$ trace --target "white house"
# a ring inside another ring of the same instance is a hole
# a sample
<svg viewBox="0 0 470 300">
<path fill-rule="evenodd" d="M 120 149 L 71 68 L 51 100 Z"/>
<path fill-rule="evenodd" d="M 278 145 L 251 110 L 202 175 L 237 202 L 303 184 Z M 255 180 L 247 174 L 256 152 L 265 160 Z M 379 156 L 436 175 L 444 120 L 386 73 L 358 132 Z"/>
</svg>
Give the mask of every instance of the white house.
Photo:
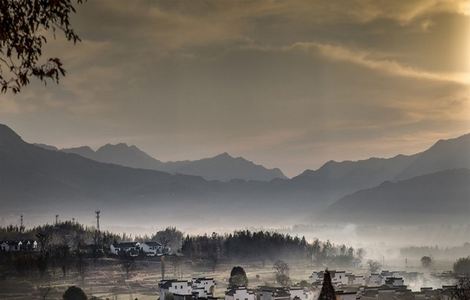
<svg viewBox="0 0 470 300">
<path fill-rule="evenodd" d="M 151 241 L 147 242 L 144 242 L 140 244 L 140 248 L 144 253 L 145 255 L 150 256 L 154 256 L 163 254 L 163 247 L 160 243 Z"/>
<path fill-rule="evenodd" d="M 202 277 L 200 278 L 193 278 L 192 281 L 192 294 L 196 296 L 194 297 L 201 298 L 205 298 L 213 296 L 216 283 L 214 279 L 212 278 L 206 277 Z"/>
<path fill-rule="evenodd" d="M 33 240 L 25 240 L 23 241 L 22 242 L 22 249 L 26 251 L 37 251 L 38 249 L 38 245 L 37 241 Z"/>
<path fill-rule="evenodd" d="M 119 255 L 123 253 L 128 254 L 131 256 L 138 256 L 140 247 L 140 243 L 136 242 L 124 242 L 120 243 L 116 243 L 111 245 L 110 248 L 110 252 L 115 255 Z"/>
<path fill-rule="evenodd" d="M 319 272 L 314 271 L 309 277 L 311 283 L 316 284 L 321 284 L 323 280 L 324 273 L 323 271 L 319 271 Z"/>
<path fill-rule="evenodd" d="M 364 276 L 363 275 L 347 274 L 348 281 L 348 285 L 355 285 L 364 286 L 366 285 L 366 281 Z"/>
<path fill-rule="evenodd" d="M 385 285 L 393 287 L 404 286 L 404 282 L 403 278 L 399 277 L 389 277 L 385 279 Z"/>
<path fill-rule="evenodd" d="M 0 241 L 0 251 L 4 251 L 5 252 L 9 251 L 9 245 L 7 241 Z"/>
<path fill-rule="evenodd" d="M 190 281 L 182 280 L 170 279 L 172 280 L 164 280 L 160 281 L 159 285 L 160 293 L 160 300 L 165 300 L 165 297 L 169 294 L 182 296 L 180 298 L 183 296 L 192 296 L 192 284 Z"/>
<path fill-rule="evenodd" d="M 370 286 L 374 287 L 375 286 L 380 286 L 384 283 L 382 275 L 377 273 L 371 273 L 367 281 L 367 285 Z"/>
<path fill-rule="evenodd" d="M 348 283 L 348 277 L 345 271 L 338 271 L 332 270 L 330 271 L 329 271 L 332 283 L 335 286 L 347 285 Z M 309 278 L 313 284 L 322 284 L 324 276 L 325 271 L 322 271 L 318 272 L 313 272 L 309 277 Z"/>
<path fill-rule="evenodd" d="M 225 294 L 225 300 L 256 300 L 256 295 L 253 291 L 248 289 L 245 287 L 236 287 L 238 288 L 229 289 Z"/>
<path fill-rule="evenodd" d="M 290 300 L 291 298 L 290 292 L 287 288 L 277 287 L 260 287 L 259 291 L 258 292 L 259 300 Z"/>
<path fill-rule="evenodd" d="M 290 298 L 292 300 L 313 300 L 314 298 L 314 294 L 311 290 L 300 287 L 291 287 L 289 288 Z"/>
<path fill-rule="evenodd" d="M 347 285 L 348 283 L 348 278 L 345 271 L 338 271 L 332 270 L 334 271 L 330 271 L 331 281 L 332 279 L 332 284 L 336 286 Z"/>
<path fill-rule="evenodd" d="M 17 241 L 9 240 L 7 241 L 2 241 L 0 244 L 0 246 L 2 251 L 11 252 L 16 252 L 21 250 L 22 241 Z"/>
</svg>

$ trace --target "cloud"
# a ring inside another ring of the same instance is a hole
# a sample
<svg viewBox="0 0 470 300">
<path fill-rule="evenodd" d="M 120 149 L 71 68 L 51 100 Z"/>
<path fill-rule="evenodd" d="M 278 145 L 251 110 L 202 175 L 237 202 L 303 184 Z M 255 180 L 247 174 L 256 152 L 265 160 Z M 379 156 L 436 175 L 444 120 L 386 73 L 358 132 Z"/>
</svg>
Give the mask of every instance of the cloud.
<svg viewBox="0 0 470 300">
<path fill-rule="evenodd" d="M 405 1 L 376 0 L 324 1 L 298 0 L 190 0 L 102 0 L 87 2 L 80 7 L 72 23 L 84 41 L 74 46 L 61 40 L 50 41 L 47 54 L 61 57 L 68 72 L 59 85 L 51 84 L 45 87 L 35 82 L 18 95 L 0 99 L 0 114 L 3 119 L 21 125 L 26 135 L 35 140 L 65 146 L 88 144 L 98 145 L 105 142 L 132 141 L 160 159 L 192 159 L 227 151 L 273 166 L 279 166 L 292 174 L 330 159 L 352 159 L 369 155 L 393 154 L 423 148 L 407 147 L 412 139 L 433 141 L 426 133 L 439 131 L 439 137 L 451 136 L 468 127 L 468 98 L 463 90 L 469 84 L 469 77 L 461 62 L 469 55 L 464 45 L 468 34 L 463 30 L 470 23 L 468 1 L 409 0 Z"/>
<path fill-rule="evenodd" d="M 451 82 L 467 85 L 470 84 L 470 73 L 456 73 L 452 74 L 430 72 L 414 68 L 410 66 L 404 65 L 394 60 L 378 58 L 374 53 L 360 50 L 356 50 L 341 46 L 336 45 L 311 42 L 299 42 L 290 46 L 283 48 L 287 50 L 300 50 L 312 53 L 312 52 L 317 53 L 317 52 L 331 60 L 352 63 L 375 71 L 387 73 L 393 75 L 418 79 Z"/>
</svg>

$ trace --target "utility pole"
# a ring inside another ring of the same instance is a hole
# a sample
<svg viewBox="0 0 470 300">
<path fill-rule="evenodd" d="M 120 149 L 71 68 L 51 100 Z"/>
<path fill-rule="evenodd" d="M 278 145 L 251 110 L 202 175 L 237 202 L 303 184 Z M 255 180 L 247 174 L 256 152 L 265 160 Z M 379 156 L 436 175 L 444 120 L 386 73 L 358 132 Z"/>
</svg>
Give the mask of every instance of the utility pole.
<svg viewBox="0 0 470 300">
<path fill-rule="evenodd" d="M 55 217 L 55 224 L 58 225 L 59 215 L 60 214 L 56 214 Z"/>
<path fill-rule="evenodd" d="M 100 217 L 100 210 L 96 210 L 98 211 L 95 211 L 97 223 L 97 230 L 99 233 L 100 229 L 100 225 L 99 221 Z"/>
<path fill-rule="evenodd" d="M 23 214 L 21 214 L 20 219 L 20 232 L 24 232 L 24 227 L 23 218 Z"/>
<path fill-rule="evenodd" d="M 165 255 L 161 255 L 160 258 L 161 268 L 161 272 L 162 280 L 166 279 L 165 278 Z"/>
<path fill-rule="evenodd" d="M 96 250 L 101 249 L 101 242 L 100 225 L 100 221 L 99 223 L 100 217 L 100 210 L 96 210 L 95 212 L 96 216 L 96 225 L 95 240 L 95 244 Z"/>
</svg>

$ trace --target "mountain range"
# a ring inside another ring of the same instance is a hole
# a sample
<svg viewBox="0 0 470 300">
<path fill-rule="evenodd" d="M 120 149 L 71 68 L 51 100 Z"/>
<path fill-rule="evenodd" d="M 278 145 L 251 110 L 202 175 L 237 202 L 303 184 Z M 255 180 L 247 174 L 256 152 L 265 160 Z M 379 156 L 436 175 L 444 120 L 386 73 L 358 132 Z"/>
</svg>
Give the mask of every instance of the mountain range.
<svg viewBox="0 0 470 300">
<path fill-rule="evenodd" d="M 261 165 L 256 164 L 241 157 L 234 158 L 226 152 L 213 157 L 196 160 L 173 161 L 163 162 L 149 155 L 134 145 L 130 146 L 124 143 L 108 144 L 98 148 L 96 151 L 87 146 L 59 149 L 53 146 L 41 144 L 36 144 L 46 149 L 77 154 L 96 161 L 136 168 L 157 170 L 174 174 L 183 174 L 200 176 L 208 180 L 213 180 L 228 181 L 234 179 L 266 181 L 270 181 L 276 178 L 286 179 L 286 177 L 279 168 L 268 169 Z"/>
<path fill-rule="evenodd" d="M 411 221 L 418 221 L 414 216 L 428 212 L 438 212 L 449 217 L 469 213 L 468 206 L 470 135 L 447 140 L 441 140 L 425 151 L 412 155 L 400 155 L 390 158 L 372 158 L 358 161 L 328 162 L 316 170 L 307 170 L 292 179 L 275 178 L 269 181 L 234 179 L 228 181 L 208 180 L 200 176 L 164 172 L 152 169 L 123 166 L 122 155 L 118 164 L 115 157 L 106 157 L 107 147 L 115 150 L 116 146 L 106 147 L 103 151 L 88 151 L 90 155 L 99 152 L 105 162 L 84 157 L 85 150 L 79 155 L 69 149 L 58 151 L 54 148 L 30 144 L 24 141 L 9 127 L 0 124 L 0 202 L 2 214 L 28 211 L 48 213 L 52 210 L 75 213 L 100 208 L 107 211 L 117 222 L 134 219 L 140 222 L 160 220 L 167 222 L 183 221 L 193 224 L 197 222 L 207 222 L 256 224 L 279 221 L 298 223 L 314 216 L 319 219 L 359 222 L 370 220 L 380 221 L 379 215 L 386 215 L 390 219 L 408 214 Z M 135 163 L 137 156 L 141 156 L 140 162 L 146 158 L 149 162 L 154 160 L 136 147 L 118 144 L 127 154 L 130 147 L 134 154 L 128 157 L 127 164 Z M 224 154 L 210 160 L 218 170 L 222 169 L 217 162 L 226 160 L 228 155 Z"/>
<path fill-rule="evenodd" d="M 445 219 L 450 216 L 457 219 L 467 218 L 470 208 L 470 169 L 450 169 L 394 182 L 387 181 L 376 187 L 359 191 L 343 197 L 334 203 L 327 209 L 326 214 L 330 218 L 337 215 L 344 221 L 367 220 L 368 222 L 401 221 L 409 222 L 413 218 L 424 218 L 434 221 L 441 217 Z"/>
</svg>

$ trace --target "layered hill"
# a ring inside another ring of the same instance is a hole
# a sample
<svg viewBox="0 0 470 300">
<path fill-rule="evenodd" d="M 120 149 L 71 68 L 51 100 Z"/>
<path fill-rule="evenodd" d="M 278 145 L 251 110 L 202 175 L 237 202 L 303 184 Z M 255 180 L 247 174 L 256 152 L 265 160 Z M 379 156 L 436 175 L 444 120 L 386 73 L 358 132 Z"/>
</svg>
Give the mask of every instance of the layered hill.
<svg viewBox="0 0 470 300">
<path fill-rule="evenodd" d="M 343 197 L 329 207 L 326 212 L 328 218 L 334 218 L 338 220 L 355 222 L 400 221 L 406 220 L 406 222 L 417 221 L 424 219 L 428 221 L 438 221 L 443 216 L 447 217 L 452 216 L 456 221 L 467 217 L 470 212 L 470 169 L 452 169 L 419 176 L 395 182 L 385 182 L 376 187 L 359 191 Z M 452 218 L 448 221 L 452 222 Z"/>
<path fill-rule="evenodd" d="M 114 144 L 106 144 L 95 151 L 86 146 L 75 148 L 62 149 L 63 152 L 79 154 L 84 157 L 101 162 L 111 163 L 136 168 L 150 169 L 162 171 L 174 174 L 183 174 L 201 176 L 208 180 L 213 180 L 228 181 L 234 179 L 269 181 L 278 178 L 286 178 L 280 169 L 276 168 L 272 169 L 265 168 L 264 166 L 256 164 L 241 157 L 233 157 L 227 153 L 224 153 L 213 157 L 196 160 L 191 160 L 168 162 L 163 162 L 149 155 L 134 145 L 130 146 L 124 143 Z"/>
<path fill-rule="evenodd" d="M 449 140 L 440 141 L 424 152 L 409 156 L 399 155 L 389 159 L 375 158 L 360 161 L 328 162 L 316 171 L 309 170 L 291 179 L 274 179 L 270 181 L 242 180 L 238 179 L 227 181 L 208 180 L 200 176 L 184 175 L 141 168 L 121 166 L 122 156 L 119 164 L 106 153 L 107 163 L 83 157 L 106 152 L 83 148 L 70 153 L 27 143 L 6 125 L 0 125 L 0 204 L 3 214 L 24 211 L 38 212 L 92 210 L 99 208 L 109 212 L 119 220 L 161 220 L 193 223 L 197 220 L 244 223 L 277 222 L 300 223 L 311 219 L 312 215 L 329 217 L 338 215 L 340 220 L 363 218 L 380 222 L 379 212 L 387 211 L 392 212 L 383 216 L 395 216 L 410 208 L 444 213 L 449 217 L 457 211 L 464 213 L 470 184 L 466 162 L 469 135 Z M 130 157 L 154 160 L 136 147 L 120 145 L 124 152 L 135 151 Z M 429 170 L 421 161 L 426 159 L 436 163 Z M 223 154 L 214 160 L 219 167 L 228 154 Z M 419 174 L 431 170 L 433 173 Z M 128 164 L 136 162 L 127 159 Z"/>
</svg>

